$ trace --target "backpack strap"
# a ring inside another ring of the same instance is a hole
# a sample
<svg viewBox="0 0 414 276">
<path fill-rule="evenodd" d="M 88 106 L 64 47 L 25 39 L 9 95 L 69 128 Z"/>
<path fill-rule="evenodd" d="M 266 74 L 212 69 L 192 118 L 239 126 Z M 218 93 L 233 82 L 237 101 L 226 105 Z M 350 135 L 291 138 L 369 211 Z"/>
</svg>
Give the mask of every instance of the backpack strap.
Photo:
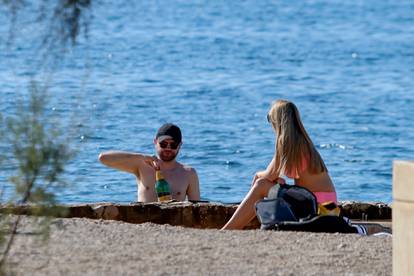
<svg viewBox="0 0 414 276">
<path fill-rule="evenodd" d="M 290 222 L 286 221 L 278 224 L 275 230 L 288 231 L 302 231 L 313 232 L 336 233 L 358 233 L 358 229 L 350 225 L 344 218 L 339 216 L 334 216 L 327 215 L 323 216 L 317 216 L 307 221 L 297 222 Z"/>
</svg>

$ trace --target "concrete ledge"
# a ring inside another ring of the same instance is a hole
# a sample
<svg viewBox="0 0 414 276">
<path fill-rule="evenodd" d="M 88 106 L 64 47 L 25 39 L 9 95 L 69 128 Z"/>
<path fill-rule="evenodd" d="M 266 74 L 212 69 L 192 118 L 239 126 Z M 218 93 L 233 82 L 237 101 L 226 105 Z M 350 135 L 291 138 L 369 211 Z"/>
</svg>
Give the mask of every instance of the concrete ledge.
<svg viewBox="0 0 414 276">
<path fill-rule="evenodd" d="M 101 203 L 67 206 L 60 207 L 66 207 L 66 211 L 53 214 L 57 217 L 65 217 L 70 218 L 74 217 L 96 219 L 115 220 L 138 224 L 148 222 L 196 228 L 221 228 L 230 218 L 236 210 L 237 205 L 212 202 L 199 202 L 195 203 L 187 202 L 170 202 L 168 203 L 133 203 L 126 205 L 107 203 Z M 379 203 L 343 202 L 340 206 L 342 214 L 351 219 L 366 220 L 391 220 L 391 208 L 385 204 Z M 36 214 L 29 205 L 21 205 L 17 206 L 0 206 L 0 212 L 5 213 L 22 214 L 31 215 Z M 259 221 L 255 219 L 245 228 L 250 229 L 255 229 L 260 227 Z"/>
</svg>

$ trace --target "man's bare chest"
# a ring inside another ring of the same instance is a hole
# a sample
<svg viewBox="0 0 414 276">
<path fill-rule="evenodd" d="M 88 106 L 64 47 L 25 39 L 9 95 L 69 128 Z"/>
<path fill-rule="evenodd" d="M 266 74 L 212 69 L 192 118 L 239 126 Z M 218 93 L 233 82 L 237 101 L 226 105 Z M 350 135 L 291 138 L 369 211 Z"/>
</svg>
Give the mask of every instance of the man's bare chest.
<svg viewBox="0 0 414 276">
<path fill-rule="evenodd" d="M 185 195 L 189 184 L 188 174 L 185 171 L 181 170 L 173 170 L 171 171 L 164 171 L 163 173 L 164 177 L 169 184 L 172 193 L 176 195 L 176 196 Z"/>
<path fill-rule="evenodd" d="M 185 170 L 179 170 L 161 170 L 163 176 L 168 183 L 170 187 L 172 193 L 179 196 L 179 195 L 184 194 L 185 196 L 189 183 L 189 176 Z M 155 187 L 155 170 L 143 170 L 139 178 L 139 184 L 144 186 L 145 190 L 149 190 L 154 191 Z"/>
</svg>

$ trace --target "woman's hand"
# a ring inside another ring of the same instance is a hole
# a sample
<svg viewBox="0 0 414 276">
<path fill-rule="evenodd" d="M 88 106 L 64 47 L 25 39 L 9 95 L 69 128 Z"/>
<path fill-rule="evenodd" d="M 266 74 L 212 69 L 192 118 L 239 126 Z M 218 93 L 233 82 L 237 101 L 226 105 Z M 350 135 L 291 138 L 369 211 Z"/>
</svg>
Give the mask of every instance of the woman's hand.
<svg viewBox="0 0 414 276">
<path fill-rule="evenodd" d="M 256 172 L 254 176 L 252 181 L 251 186 L 252 187 L 257 180 L 257 179 L 262 178 L 266 178 L 265 171 L 258 171 L 260 172 Z M 275 182 L 282 185 L 286 184 L 286 182 L 284 178 L 279 177 L 274 180 L 274 182 Z"/>
<path fill-rule="evenodd" d="M 251 187 L 253 186 L 257 179 L 265 177 L 264 176 L 265 171 L 258 171 L 260 172 L 256 172 L 253 178 L 251 185 Z"/>
<path fill-rule="evenodd" d="M 286 182 L 284 178 L 278 177 L 276 180 L 277 183 L 282 185 L 286 184 Z"/>
</svg>

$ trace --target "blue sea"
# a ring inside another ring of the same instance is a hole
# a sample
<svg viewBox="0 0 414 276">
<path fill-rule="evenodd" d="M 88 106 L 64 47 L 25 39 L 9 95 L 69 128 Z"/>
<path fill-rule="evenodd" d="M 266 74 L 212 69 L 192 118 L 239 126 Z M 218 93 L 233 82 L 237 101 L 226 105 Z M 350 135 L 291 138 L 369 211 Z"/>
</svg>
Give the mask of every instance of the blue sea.
<svg viewBox="0 0 414 276">
<path fill-rule="evenodd" d="M 87 36 L 81 31 L 77 45 L 68 49 L 52 73 L 39 68 L 42 37 L 47 36 L 47 22 L 37 23 L 34 1 L 18 12 L 14 23 L 7 9 L 0 4 L 0 112 L 6 117 L 14 114 L 17 101 L 26 97 L 31 79 L 41 80 L 49 76 L 49 112 L 67 125 L 70 143 L 77 151 L 77 155 L 67 166 L 63 177 L 70 185 L 56 193 L 58 201 L 67 204 L 107 201 L 121 203 L 136 202 L 137 185 L 134 176 L 102 166 L 97 159 L 100 151 L 119 150 L 154 154 L 153 139 L 158 127 L 165 122 L 174 122 L 182 128 L 183 144 L 178 160 L 194 167 L 199 175 L 202 199 L 229 203 L 241 201 L 248 190 L 254 173 L 265 168 L 274 153 L 274 134 L 265 117 L 272 101 L 281 98 L 291 100 L 298 106 L 305 126 L 326 164 L 337 189 L 339 201 L 350 200 L 392 203 L 392 168 L 394 160 L 414 159 L 414 2 L 410 0 L 388 1 L 346 1 L 326 0 L 304 1 L 172 1 L 93 1 Z M 14 173 L 13 162 L 1 162 L 0 178 L 6 197 L 11 194 L 12 187 L 8 180 Z M 9 146 L 2 144 L 3 151 L 9 155 Z"/>
</svg>

